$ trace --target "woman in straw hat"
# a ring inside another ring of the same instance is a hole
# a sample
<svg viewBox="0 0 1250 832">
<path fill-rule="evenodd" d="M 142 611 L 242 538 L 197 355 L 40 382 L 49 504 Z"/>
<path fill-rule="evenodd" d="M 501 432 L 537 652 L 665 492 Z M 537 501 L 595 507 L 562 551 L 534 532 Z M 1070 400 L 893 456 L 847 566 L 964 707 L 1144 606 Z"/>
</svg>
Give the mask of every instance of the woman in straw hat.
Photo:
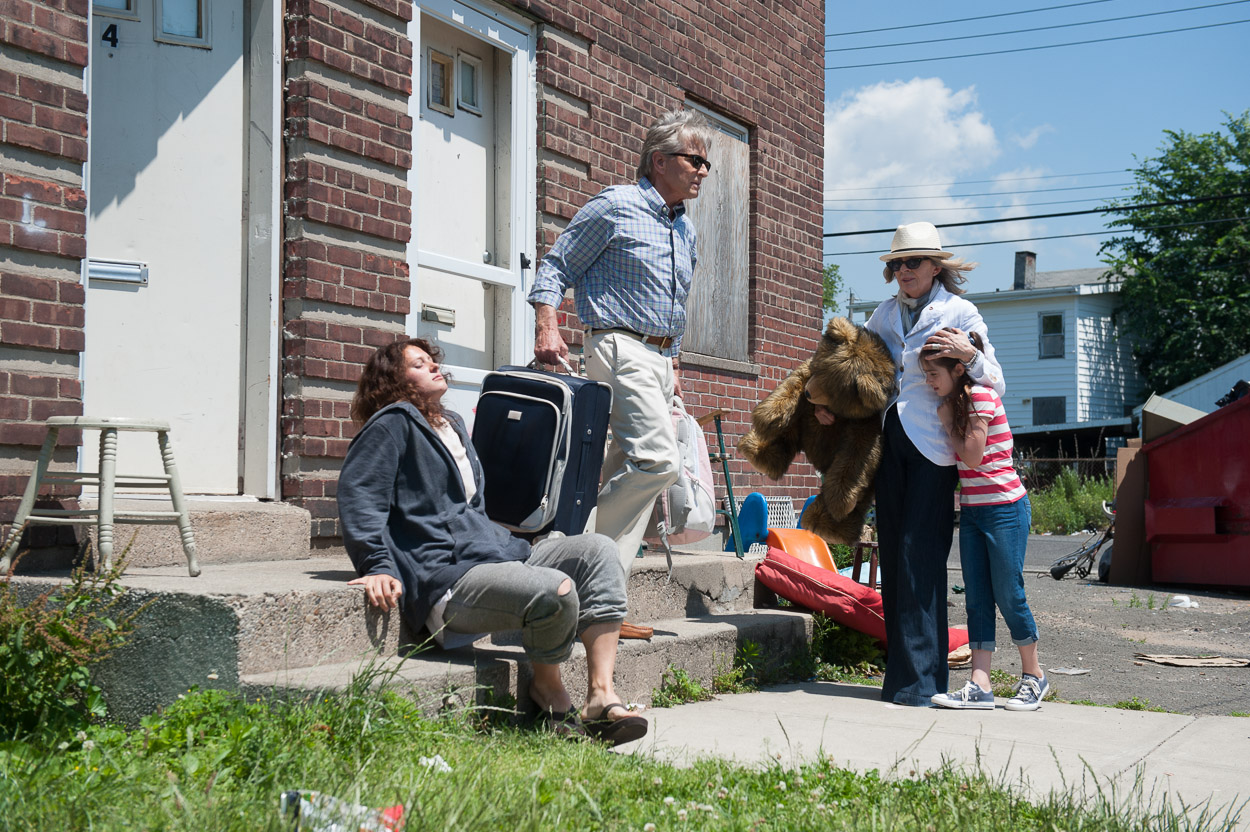
<svg viewBox="0 0 1250 832">
<path fill-rule="evenodd" d="M 931 696 L 948 690 L 948 652 L 946 563 L 953 538 L 954 520 L 953 496 L 957 480 L 956 457 L 937 416 L 938 397 L 925 382 L 920 356 L 953 357 L 964 363 L 971 379 L 1004 395 L 1002 367 L 996 361 L 985 324 L 975 306 L 962 297 L 965 273 L 976 267 L 942 249 L 937 229 L 928 221 L 899 225 L 888 254 L 882 256 L 885 281 L 899 283 L 898 295 L 881 303 L 865 326 L 884 338 L 898 369 L 898 396 L 887 408 L 883 426 L 883 453 L 875 482 L 884 613 L 889 650 L 881 698 L 902 705 L 931 706 Z M 977 331 L 985 347 L 982 353 L 969 342 L 968 333 Z"/>
</svg>

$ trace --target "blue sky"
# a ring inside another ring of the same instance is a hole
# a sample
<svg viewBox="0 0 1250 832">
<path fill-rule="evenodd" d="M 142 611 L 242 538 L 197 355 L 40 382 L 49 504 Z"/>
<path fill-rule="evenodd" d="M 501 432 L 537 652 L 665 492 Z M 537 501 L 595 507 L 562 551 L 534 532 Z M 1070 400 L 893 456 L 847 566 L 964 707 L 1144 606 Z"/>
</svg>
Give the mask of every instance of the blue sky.
<svg viewBox="0 0 1250 832">
<path fill-rule="evenodd" d="M 1071 6 L 1072 0 L 939 3 L 900 0 L 892 3 L 828 2 L 827 35 L 1063 6 L 1049 11 L 826 38 L 825 49 L 874 48 L 826 53 L 825 194 L 825 212 L 825 232 L 888 228 L 911 221 L 955 222 L 1095 208 L 1106 198 L 1122 195 L 1138 159 L 1156 156 L 1168 129 L 1199 133 L 1220 129 L 1226 111 L 1238 114 L 1250 106 L 1250 23 L 1049 49 L 898 65 L 829 69 L 851 65 L 1033 47 L 1250 19 L 1250 1 L 1142 18 L 1048 30 L 1043 27 L 1209 5 L 1213 0 L 1102 0 Z M 1101 231 L 1106 215 L 1082 216 L 941 230 L 945 247 L 982 265 L 970 275 L 969 292 L 1010 288 L 1016 250 L 1036 251 L 1038 271 L 1097 267 L 1102 235 L 960 248 L 959 244 Z M 891 233 L 825 239 L 826 262 L 838 263 L 845 282 L 838 309 L 845 315 L 847 289 L 859 299 L 882 299 L 893 292 L 883 282 L 877 254 L 888 249 Z M 1026 29 L 1020 34 L 975 38 L 971 35 Z M 883 45 L 913 41 L 920 44 L 888 48 Z M 869 250 L 876 254 L 840 254 Z M 884 200 L 904 196 L 924 199 Z"/>
</svg>

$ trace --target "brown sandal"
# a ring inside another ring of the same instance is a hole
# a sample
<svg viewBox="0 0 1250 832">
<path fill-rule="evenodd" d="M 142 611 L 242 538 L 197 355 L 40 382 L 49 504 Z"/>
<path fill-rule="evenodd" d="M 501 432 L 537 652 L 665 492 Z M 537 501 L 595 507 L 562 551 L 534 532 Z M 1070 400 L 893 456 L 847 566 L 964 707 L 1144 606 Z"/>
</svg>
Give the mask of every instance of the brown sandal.
<svg viewBox="0 0 1250 832">
<path fill-rule="evenodd" d="M 611 719 L 608 715 L 611 710 L 618 708 L 629 712 L 624 703 L 614 702 L 605 706 L 598 717 L 584 720 L 582 724 L 588 736 L 607 743 L 613 747 L 642 738 L 648 732 L 649 724 L 644 717 L 632 714 L 618 719 Z"/>
</svg>

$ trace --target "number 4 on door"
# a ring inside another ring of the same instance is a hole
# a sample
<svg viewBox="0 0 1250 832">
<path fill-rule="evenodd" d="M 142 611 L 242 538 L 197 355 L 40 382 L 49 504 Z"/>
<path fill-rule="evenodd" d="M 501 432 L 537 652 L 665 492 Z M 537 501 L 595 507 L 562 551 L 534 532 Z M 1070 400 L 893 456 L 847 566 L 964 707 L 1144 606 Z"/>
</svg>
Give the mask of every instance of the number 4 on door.
<svg viewBox="0 0 1250 832">
<path fill-rule="evenodd" d="M 109 24 L 103 31 L 101 37 L 101 41 L 108 44 L 112 47 L 116 48 L 119 42 L 116 24 Z"/>
</svg>

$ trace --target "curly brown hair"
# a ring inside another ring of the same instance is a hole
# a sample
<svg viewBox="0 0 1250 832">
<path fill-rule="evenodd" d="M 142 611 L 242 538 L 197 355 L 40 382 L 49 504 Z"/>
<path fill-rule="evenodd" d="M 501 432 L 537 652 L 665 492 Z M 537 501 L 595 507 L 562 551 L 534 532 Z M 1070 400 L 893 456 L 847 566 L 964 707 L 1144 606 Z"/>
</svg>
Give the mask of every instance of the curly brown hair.
<svg viewBox="0 0 1250 832">
<path fill-rule="evenodd" d="M 379 348 L 366 363 L 358 382 L 357 390 L 352 401 L 350 415 L 355 422 L 362 425 L 377 412 L 392 403 L 405 400 L 410 401 L 435 427 L 443 422 L 443 409 L 440 400 L 428 400 L 420 398 L 405 377 L 405 352 L 408 347 L 416 347 L 426 352 L 435 363 L 441 363 L 444 353 L 437 345 L 423 338 L 409 338 L 390 343 Z"/>
<path fill-rule="evenodd" d="M 954 435 L 961 440 L 966 438 L 970 420 L 969 412 L 972 404 L 969 390 L 974 383 L 966 370 L 957 376 L 954 368 L 963 366 L 958 359 L 951 357 L 932 357 L 922 354 L 920 364 L 922 372 L 931 364 L 947 369 L 955 380 L 955 389 L 944 398 L 952 404 L 952 427 Z M 978 333 L 969 331 L 967 335 L 972 345 L 979 351 L 984 352 L 983 341 Z"/>
</svg>

